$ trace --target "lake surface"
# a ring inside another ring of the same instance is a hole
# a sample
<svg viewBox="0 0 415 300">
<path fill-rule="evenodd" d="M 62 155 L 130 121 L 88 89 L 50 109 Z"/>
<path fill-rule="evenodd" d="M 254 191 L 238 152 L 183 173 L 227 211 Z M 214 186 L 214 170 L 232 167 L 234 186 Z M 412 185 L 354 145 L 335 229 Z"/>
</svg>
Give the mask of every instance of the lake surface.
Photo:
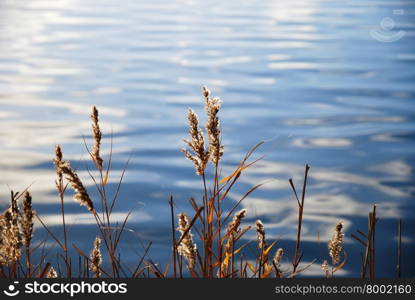
<svg viewBox="0 0 415 300">
<path fill-rule="evenodd" d="M 358 276 L 359 247 L 349 235 L 359 229 L 366 230 L 368 213 L 374 203 L 378 205 L 377 266 L 380 277 L 394 276 L 396 261 L 396 225 L 399 218 L 404 220 L 403 276 L 415 275 L 415 207 L 414 170 L 415 152 L 415 2 L 383 0 L 213 1 L 161 1 L 157 0 L 129 1 L 15 1 L 1 0 L 0 5 L 0 204 L 5 208 L 11 189 L 19 191 L 31 185 L 36 210 L 50 226 L 59 225 L 58 200 L 54 187 L 55 174 L 52 162 L 55 144 L 61 144 L 66 158 L 70 159 L 93 194 L 93 186 L 86 170 L 86 159 L 83 137 L 90 137 L 89 115 L 92 104 L 99 107 L 104 135 L 104 158 L 108 158 L 110 133 L 113 132 L 113 172 L 108 184 L 114 188 L 128 158 L 132 156 L 115 214 L 119 220 L 130 209 L 134 210 L 123 247 L 126 258 L 143 252 L 137 238 L 144 244 L 153 240 L 152 259 L 166 264 L 170 249 L 168 195 L 173 194 L 178 208 L 190 212 L 186 201 L 192 196 L 200 198 L 202 182 L 194 173 L 194 167 L 179 151 L 187 134 L 187 107 L 195 108 L 204 122 L 201 86 L 206 85 L 225 102 L 220 113 L 225 149 L 223 176 L 228 175 L 250 147 L 263 139 L 267 143 L 257 151 L 256 157 L 265 156 L 256 166 L 244 174 L 225 205 L 226 210 L 254 184 L 268 182 L 242 204 L 248 209 L 248 224 L 259 218 L 264 222 L 269 240 L 278 239 L 279 245 L 292 255 L 296 226 L 296 204 L 287 179 L 292 177 L 300 190 L 305 164 L 311 165 L 305 209 L 304 242 L 305 262 L 320 259 L 308 274 L 323 275 L 318 265 L 322 256 L 326 257 L 326 243 L 339 219 L 345 223 L 348 262 L 341 275 Z M 86 211 L 71 200 L 69 195 L 67 207 L 72 237 L 88 250 L 95 234 Z M 316 246 L 319 233 L 322 246 Z M 36 238 L 44 237 L 39 229 Z"/>
</svg>

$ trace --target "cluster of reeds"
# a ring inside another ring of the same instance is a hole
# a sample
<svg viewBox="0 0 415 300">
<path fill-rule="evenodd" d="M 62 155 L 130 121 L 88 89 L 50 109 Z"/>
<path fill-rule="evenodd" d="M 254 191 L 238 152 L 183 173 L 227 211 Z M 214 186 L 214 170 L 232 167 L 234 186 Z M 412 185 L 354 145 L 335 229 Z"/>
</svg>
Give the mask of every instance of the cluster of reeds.
<svg viewBox="0 0 415 300">
<path fill-rule="evenodd" d="M 263 143 L 259 143 L 250 149 L 231 174 L 223 177 L 221 173 L 224 150 L 219 114 L 222 101 L 212 96 L 207 88 L 203 87 L 202 93 L 205 106 L 206 122 L 202 127 L 197 113 L 190 108 L 187 117 L 189 125 L 189 139 L 183 140 L 188 147 L 181 150 L 194 165 L 196 173 L 201 179 L 201 195 L 199 200 L 191 198 L 189 203 L 193 213 L 189 215 L 177 209 L 173 196 L 169 200 L 171 218 L 172 262 L 163 268 L 149 257 L 151 242 L 146 246 L 142 245 L 143 253 L 134 269 L 124 266 L 118 249 L 131 212 L 127 213 L 121 223 L 114 222 L 112 216 L 126 169 L 125 167 L 112 194 L 107 191 L 107 184 L 111 171 L 112 145 L 107 161 L 101 156 L 102 134 L 99 123 L 99 113 L 95 105 L 92 110 L 92 149 L 85 141 L 85 146 L 96 172 L 87 171 L 99 196 L 94 199 L 88 191 L 77 171 L 64 156 L 60 145 L 55 148 L 56 187 L 58 192 L 62 222 L 62 239 L 53 233 L 32 207 L 32 195 L 26 190 L 21 193 L 11 192 L 10 207 L 0 215 L 0 277 L 43 277 L 47 278 L 68 277 L 128 277 L 139 278 L 143 277 L 174 278 L 190 277 L 207 278 L 286 278 L 298 276 L 310 267 L 315 261 L 307 264 L 302 262 L 303 256 L 301 245 L 302 226 L 308 175 L 310 167 L 306 164 L 301 191 L 299 195 L 292 178 L 289 183 L 298 207 L 298 221 L 295 247 L 291 249 L 276 247 L 279 241 L 270 241 L 266 235 L 266 227 L 260 219 L 251 225 L 245 223 L 249 212 L 241 206 L 243 201 L 263 184 L 254 185 L 236 202 L 229 199 L 229 194 L 242 174 L 261 158 L 250 161 L 253 154 Z M 89 255 L 77 246 L 76 241 L 70 244 L 65 215 L 65 204 L 68 188 L 73 191 L 73 199 L 86 209 L 96 221 L 98 235 L 92 243 Z M 322 276 L 331 277 L 345 265 L 347 255 L 343 248 L 344 242 L 343 224 L 339 222 L 335 227 L 332 239 L 328 241 L 327 253 L 331 260 L 322 260 Z M 361 237 L 351 236 L 364 246 L 365 252 L 362 256 L 362 277 L 375 277 L 375 240 L 376 210 L 375 206 L 369 217 L 368 234 L 358 231 Z M 47 254 L 45 248 L 46 239 L 31 245 L 35 219 L 42 225 L 50 237 L 55 241 L 58 248 L 56 258 L 52 259 Z M 252 242 L 246 234 L 253 230 L 256 235 L 256 252 L 246 253 L 245 248 Z M 399 239 L 398 273 L 400 277 L 400 255 L 401 239 Z M 399 237 L 402 230 L 399 225 Z"/>
<path fill-rule="evenodd" d="M 62 221 L 62 240 L 54 234 L 40 216 L 36 215 L 32 207 L 32 198 L 29 192 L 19 193 L 11 192 L 11 205 L 0 217 L 0 277 L 45 277 L 49 278 L 62 277 L 99 277 L 103 274 L 107 277 L 121 277 L 125 272 L 119 258 L 118 247 L 124 230 L 131 212 L 127 213 L 121 224 L 112 221 L 112 215 L 124 175 L 125 169 L 119 180 L 115 192 L 111 195 L 107 192 L 106 187 L 110 174 L 112 150 L 105 165 L 100 153 L 102 134 L 99 124 L 99 116 L 97 108 L 93 107 L 91 116 L 93 145 L 91 151 L 85 141 L 86 148 L 95 167 L 97 176 L 88 171 L 98 193 L 98 199 L 93 199 L 76 171 L 71 165 L 69 161 L 64 159 L 62 148 L 58 145 L 55 149 L 54 163 L 57 177 L 55 182 L 59 197 Z M 85 254 L 74 242 L 70 246 L 65 215 L 65 197 L 69 186 L 73 191 L 73 199 L 88 210 L 96 222 L 99 235 L 95 240 L 90 255 Z M 46 239 L 31 246 L 35 217 L 59 247 L 56 259 L 48 259 L 45 250 Z M 104 270 L 102 264 L 101 240 L 108 260 L 108 269 Z M 32 258 L 35 253 L 38 263 L 32 263 Z M 24 196 L 20 208 L 17 202 Z"/>
</svg>

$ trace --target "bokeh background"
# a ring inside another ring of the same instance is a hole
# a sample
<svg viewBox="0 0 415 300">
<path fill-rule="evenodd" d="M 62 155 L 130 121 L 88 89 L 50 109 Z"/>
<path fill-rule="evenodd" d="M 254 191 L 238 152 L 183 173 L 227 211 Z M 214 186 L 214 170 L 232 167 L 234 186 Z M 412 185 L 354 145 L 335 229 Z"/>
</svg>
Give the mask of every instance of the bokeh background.
<svg viewBox="0 0 415 300">
<path fill-rule="evenodd" d="M 378 204 L 377 268 L 381 277 L 395 276 L 397 220 L 403 218 L 403 276 L 414 276 L 415 224 L 414 181 L 415 113 L 415 2 L 408 0 L 295 0 L 182 1 L 176 0 L 99 0 L 79 1 L 75 0 L 23 1 L 1 0 L 0 6 L 0 206 L 6 207 L 11 189 L 20 191 L 31 185 L 36 209 L 58 236 L 60 219 L 53 164 L 54 144 L 61 144 L 66 158 L 70 159 L 93 194 L 93 187 L 86 170 L 88 165 L 82 138 L 90 136 L 89 114 L 92 105 L 98 106 L 105 135 L 105 159 L 109 152 L 109 135 L 113 134 L 113 171 L 109 183 L 113 189 L 129 157 L 131 158 L 114 217 L 120 219 L 130 208 L 134 211 L 122 245 L 124 257 L 134 262 L 144 243 L 153 241 L 151 259 L 166 264 L 170 251 L 168 195 L 173 194 L 179 209 L 189 211 L 187 201 L 191 196 L 200 197 L 202 185 L 191 164 L 179 151 L 187 131 L 186 110 L 192 107 L 203 116 L 201 86 L 206 85 L 224 102 L 221 114 L 225 150 L 223 175 L 227 175 L 250 147 L 262 140 L 267 141 L 256 156 L 265 155 L 264 159 L 242 176 L 225 209 L 252 185 L 267 181 L 266 185 L 242 203 L 248 210 L 248 224 L 259 218 L 265 223 L 268 239 L 277 239 L 289 256 L 293 249 L 296 229 L 296 205 L 287 180 L 291 177 L 300 186 L 305 163 L 311 164 L 309 187 L 306 200 L 303 250 L 305 262 L 319 259 L 307 274 L 323 276 L 318 264 L 327 256 L 326 243 L 337 221 L 342 220 L 345 225 L 348 262 L 341 276 L 358 276 L 360 263 L 359 246 L 350 237 L 351 233 L 367 227 L 367 214 L 374 203 Z M 71 236 L 83 248 L 90 249 L 95 233 L 88 213 L 68 197 L 67 208 Z M 44 238 L 39 227 L 35 238 Z"/>
</svg>

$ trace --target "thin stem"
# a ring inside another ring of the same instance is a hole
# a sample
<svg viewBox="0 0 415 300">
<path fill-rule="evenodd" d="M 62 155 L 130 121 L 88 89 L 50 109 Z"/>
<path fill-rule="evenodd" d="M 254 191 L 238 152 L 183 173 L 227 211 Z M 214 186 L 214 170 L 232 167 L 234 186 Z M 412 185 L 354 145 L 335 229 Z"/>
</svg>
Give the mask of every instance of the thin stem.
<svg viewBox="0 0 415 300">
<path fill-rule="evenodd" d="M 204 245 L 203 250 L 203 255 L 204 261 L 202 273 L 204 277 L 205 276 L 207 275 L 206 272 L 208 261 L 208 245 L 207 241 L 208 237 L 206 231 L 206 225 L 208 224 L 208 220 L 207 216 L 209 216 L 209 208 L 207 204 L 208 204 L 208 197 L 207 190 L 205 173 L 203 173 L 202 176 L 204 191 L 203 205 L 205 208 L 203 213 L 203 217 L 204 219 L 202 223 L 202 227 L 203 245 Z"/>
<path fill-rule="evenodd" d="M 174 218 L 174 207 L 173 196 L 170 196 L 169 202 L 171 215 L 171 220 L 172 238 L 172 242 L 173 266 L 174 277 L 175 279 L 177 275 L 176 264 L 176 259 L 177 259 L 176 255 L 177 251 L 176 246 L 175 225 Z"/>
</svg>

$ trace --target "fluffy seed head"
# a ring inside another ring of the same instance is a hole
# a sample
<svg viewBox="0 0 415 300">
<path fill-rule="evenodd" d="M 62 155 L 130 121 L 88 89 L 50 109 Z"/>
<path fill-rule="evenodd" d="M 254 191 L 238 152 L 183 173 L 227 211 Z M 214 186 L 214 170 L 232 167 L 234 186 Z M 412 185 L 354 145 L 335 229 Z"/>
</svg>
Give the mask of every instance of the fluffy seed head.
<svg viewBox="0 0 415 300">
<path fill-rule="evenodd" d="M 242 220 L 246 215 L 246 209 L 242 209 L 234 215 L 233 220 L 229 223 L 227 228 L 226 231 L 225 237 L 227 237 L 227 241 L 225 245 L 225 251 L 224 249 L 225 256 L 232 257 L 233 247 L 235 240 L 236 235 L 240 233 L 241 232 L 240 225 Z M 227 269 L 228 269 L 229 259 L 226 259 L 222 262 L 221 267 L 218 271 L 218 277 L 222 277 L 223 274 L 225 274 Z"/>
<path fill-rule="evenodd" d="M 205 108 L 208 119 L 205 126 L 209 141 L 209 148 L 210 158 L 213 164 L 217 165 L 219 161 L 223 154 L 223 146 L 221 143 L 221 136 L 220 121 L 217 115 L 221 107 L 222 101 L 218 98 L 213 98 L 209 97 L 206 97 Z"/>
<path fill-rule="evenodd" d="M 196 249 L 196 245 L 193 241 L 193 236 L 190 229 L 189 231 L 190 221 L 188 216 L 181 212 L 178 216 L 178 231 L 182 234 L 180 243 L 177 247 L 178 253 L 184 257 L 187 261 L 188 265 L 188 269 L 191 270 L 195 268 L 197 254 Z"/>
<path fill-rule="evenodd" d="M 47 278 L 57 278 L 58 276 L 58 275 L 54 268 L 51 266 L 47 274 Z"/>
<path fill-rule="evenodd" d="M 18 221 L 19 217 L 19 212 L 17 204 L 17 200 L 15 196 L 12 191 L 11 205 L 3 214 L 0 218 L 0 265 L 7 265 L 12 262 L 15 262 L 19 260 L 21 256 L 21 234 Z"/>
<path fill-rule="evenodd" d="M 55 150 L 55 157 L 53 161 L 55 165 L 56 171 L 58 178 L 56 182 L 56 184 L 59 190 L 59 185 L 62 179 L 63 175 L 61 170 L 59 167 L 63 160 L 63 154 L 60 145 L 56 145 Z"/>
<path fill-rule="evenodd" d="M 277 267 L 279 266 L 283 255 L 283 250 L 284 249 L 280 248 L 276 251 L 273 261 Z"/>
<path fill-rule="evenodd" d="M 261 220 L 257 220 L 255 224 L 255 229 L 257 233 L 257 237 L 258 245 L 259 249 L 261 249 L 265 250 L 267 246 L 266 244 L 265 233 L 265 229 L 263 223 L 262 224 Z"/>
<path fill-rule="evenodd" d="M 343 240 L 344 234 L 342 230 L 343 226 L 342 222 L 339 222 L 336 226 L 334 234 L 331 240 L 329 240 L 328 245 L 329 254 L 332 259 L 332 264 L 335 265 L 339 263 L 340 261 L 340 255 L 343 248 Z"/>
<path fill-rule="evenodd" d="M 23 244 L 28 247 L 30 244 L 33 235 L 33 231 L 34 221 L 35 212 L 32 207 L 32 198 L 31 194 L 27 191 L 24 198 L 23 203 L 23 213 L 21 216 L 21 222 L 20 220 L 22 230 L 23 238 Z"/>
<path fill-rule="evenodd" d="M 189 133 L 191 140 L 183 140 L 188 146 L 190 150 L 184 149 L 180 150 L 184 153 L 185 157 L 192 161 L 194 163 L 196 170 L 197 175 L 203 175 L 205 171 L 209 158 L 209 152 L 205 150 L 203 133 L 199 127 L 199 122 L 197 114 L 191 109 L 188 110 Z"/>
<path fill-rule="evenodd" d="M 246 209 L 243 209 L 234 215 L 233 219 L 229 224 L 227 228 L 226 235 L 228 235 L 238 233 L 240 232 L 240 228 L 239 227 L 243 218 L 245 218 L 247 211 Z"/>
<path fill-rule="evenodd" d="M 73 195 L 75 201 L 80 203 L 80 205 L 85 206 L 89 211 L 93 212 L 95 211 L 93 203 L 89 196 L 87 191 L 76 172 L 70 165 L 69 161 L 59 161 L 56 166 L 59 173 L 65 174 L 66 178 L 75 192 L 74 197 Z"/>
<path fill-rule="evenodd" d="M 324 260 L 321 266 L 322 270 L 325 272 L 325 276 L 328 278 L 331 277 L 330 274 L 329 264 L 328 264 L 327 260 Z"/>
<path fill-rule="evenodd" d="M 91 152 L 92 159 L 94 160 L 100 170 L 102 170 L 103 159 L 100 155 L 100 148 L 102 136 L 102 133 L 99 124 L 99 114 L 97 108 L 93 106 L 91 115 L 92 125 L 92 136 L 94 140 L 94 145 Z"/>
<path fill-rule="evenodd" d="M 203 96 L 205 99 L 209 98 L 211 93 L 209 89 L 205 86 L 202 87 L 202 92 Z"/>
<path fill-rule="evenodd" d="M 91 250 L 90 255 L 90 262 L 89 267 L 92 272 L 94 272 L 96 277 L 99 278 L 101 274 L 100 268 L 102 261 L 102 256 L 100 248 L 101 243 L 101 239 L 98 237 L 97 236 L 94 242 L 94 248 Z"/>
</svg>

